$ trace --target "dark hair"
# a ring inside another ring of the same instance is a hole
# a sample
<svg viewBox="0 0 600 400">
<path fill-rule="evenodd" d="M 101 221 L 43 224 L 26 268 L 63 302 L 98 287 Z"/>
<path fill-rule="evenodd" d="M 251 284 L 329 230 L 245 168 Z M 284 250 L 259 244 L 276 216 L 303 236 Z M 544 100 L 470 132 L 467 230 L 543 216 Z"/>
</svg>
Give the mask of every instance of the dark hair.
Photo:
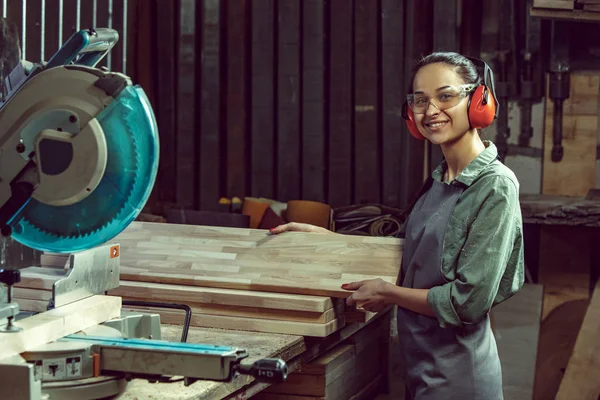
<svg viewBox="0 0 600 400">
<path fill-rule="evenodd" d="M 416 64 L 413 70 L 409 86 L 409 93 L 413 92 L 413 83 L 416 73 L 424 66 L 437 63 L 442 63 L 454 68 L 454 70 L 463 80 L 467 84 L 478 84 L 482 83 L 482 79 L 476 67 L 471 60 L 460 54 L 452 52 L 434 52 L 420 59 Z"/>
</svg>

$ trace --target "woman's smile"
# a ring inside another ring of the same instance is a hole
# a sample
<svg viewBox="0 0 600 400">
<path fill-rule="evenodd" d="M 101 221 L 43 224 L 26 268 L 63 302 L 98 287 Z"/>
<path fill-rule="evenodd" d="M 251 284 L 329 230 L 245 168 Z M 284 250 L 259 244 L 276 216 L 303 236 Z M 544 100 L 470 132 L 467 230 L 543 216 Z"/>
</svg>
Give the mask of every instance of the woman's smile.
<svg viewBox="0 0 600 400">
<path fill-rule="evenodd" d="M 449 121 L 447 120 L 435 120 L 424 124 L 424 126 L 428 128 L 429 131 L 433 132 L 437 132 L 441 130 L 446 126 Z"/>
</svg>

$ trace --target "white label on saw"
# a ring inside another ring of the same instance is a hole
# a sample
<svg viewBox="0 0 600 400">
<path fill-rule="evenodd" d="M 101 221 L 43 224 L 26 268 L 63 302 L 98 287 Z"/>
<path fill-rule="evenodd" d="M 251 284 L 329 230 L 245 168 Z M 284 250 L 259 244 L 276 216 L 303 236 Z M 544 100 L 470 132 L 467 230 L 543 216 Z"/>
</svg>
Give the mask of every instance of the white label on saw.
<svg viewBox="0 0 600 400">
<path fill-rule="evenodd" d="M 66 376 L 69 377 L 79 377 L 82 375 L 81 366 L 81 359 L 80 355 L 75 357 L 70 357 L 66 359 Z"/>
<path fill-rule="evenodd" d="M 64 379 L 66 376 L 66 363 L 64 357 L 59 359 L 51 359 L 43 360 L 43 374 L 42 379 L 48 381 L 60 379 Z"/>
</svg>

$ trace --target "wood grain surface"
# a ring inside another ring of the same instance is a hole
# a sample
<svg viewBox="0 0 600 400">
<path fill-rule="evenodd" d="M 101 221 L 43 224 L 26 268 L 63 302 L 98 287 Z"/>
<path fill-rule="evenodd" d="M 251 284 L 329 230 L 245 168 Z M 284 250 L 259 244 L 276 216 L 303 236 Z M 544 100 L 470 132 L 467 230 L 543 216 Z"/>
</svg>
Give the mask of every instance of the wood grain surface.
<svg viewBox="0 0 600 400">
<path fill-rule="evenodd" d="M 354 236 L 349 235 L 288 232 L 278 235 L 272 235 L 263 230 L 135 222 L 112 241 L 121 244 L 121 280 L 272 292 L 344 298 L 352 293 L 340 288 L 343 283 L 378 278 L 394 283 L 399 271 L 402 243 L 401 239 Z"/>
</svg>

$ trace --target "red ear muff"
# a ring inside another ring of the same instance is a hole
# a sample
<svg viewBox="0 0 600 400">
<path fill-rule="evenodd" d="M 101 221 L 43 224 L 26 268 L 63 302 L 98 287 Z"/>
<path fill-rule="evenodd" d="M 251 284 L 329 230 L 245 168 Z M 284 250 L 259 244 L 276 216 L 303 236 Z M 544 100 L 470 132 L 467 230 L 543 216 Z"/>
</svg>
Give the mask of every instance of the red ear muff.
<svg viewBox="0 0 600 400">
<path fill-rule="evenodd" d="M 490 95 L 490 93 L 486 86 L 480 84 L 474 91 L 470 98 L 468 108 L 468 116 L 471 127 L 477 129 L 482 129 L 487 127 L 494 121 L 497 106 L 494 97 Z"/>
<path fill-rule="evenodd" d="M 419 140 L 424 140 L 426 139 L 419 131 L 414 118 L 414 114 L 410 108 L 405 102 L 404 106 L 404 110 L 403 114 L 407 127 L 409 131 L 413 137 Z"/>
</svg>

